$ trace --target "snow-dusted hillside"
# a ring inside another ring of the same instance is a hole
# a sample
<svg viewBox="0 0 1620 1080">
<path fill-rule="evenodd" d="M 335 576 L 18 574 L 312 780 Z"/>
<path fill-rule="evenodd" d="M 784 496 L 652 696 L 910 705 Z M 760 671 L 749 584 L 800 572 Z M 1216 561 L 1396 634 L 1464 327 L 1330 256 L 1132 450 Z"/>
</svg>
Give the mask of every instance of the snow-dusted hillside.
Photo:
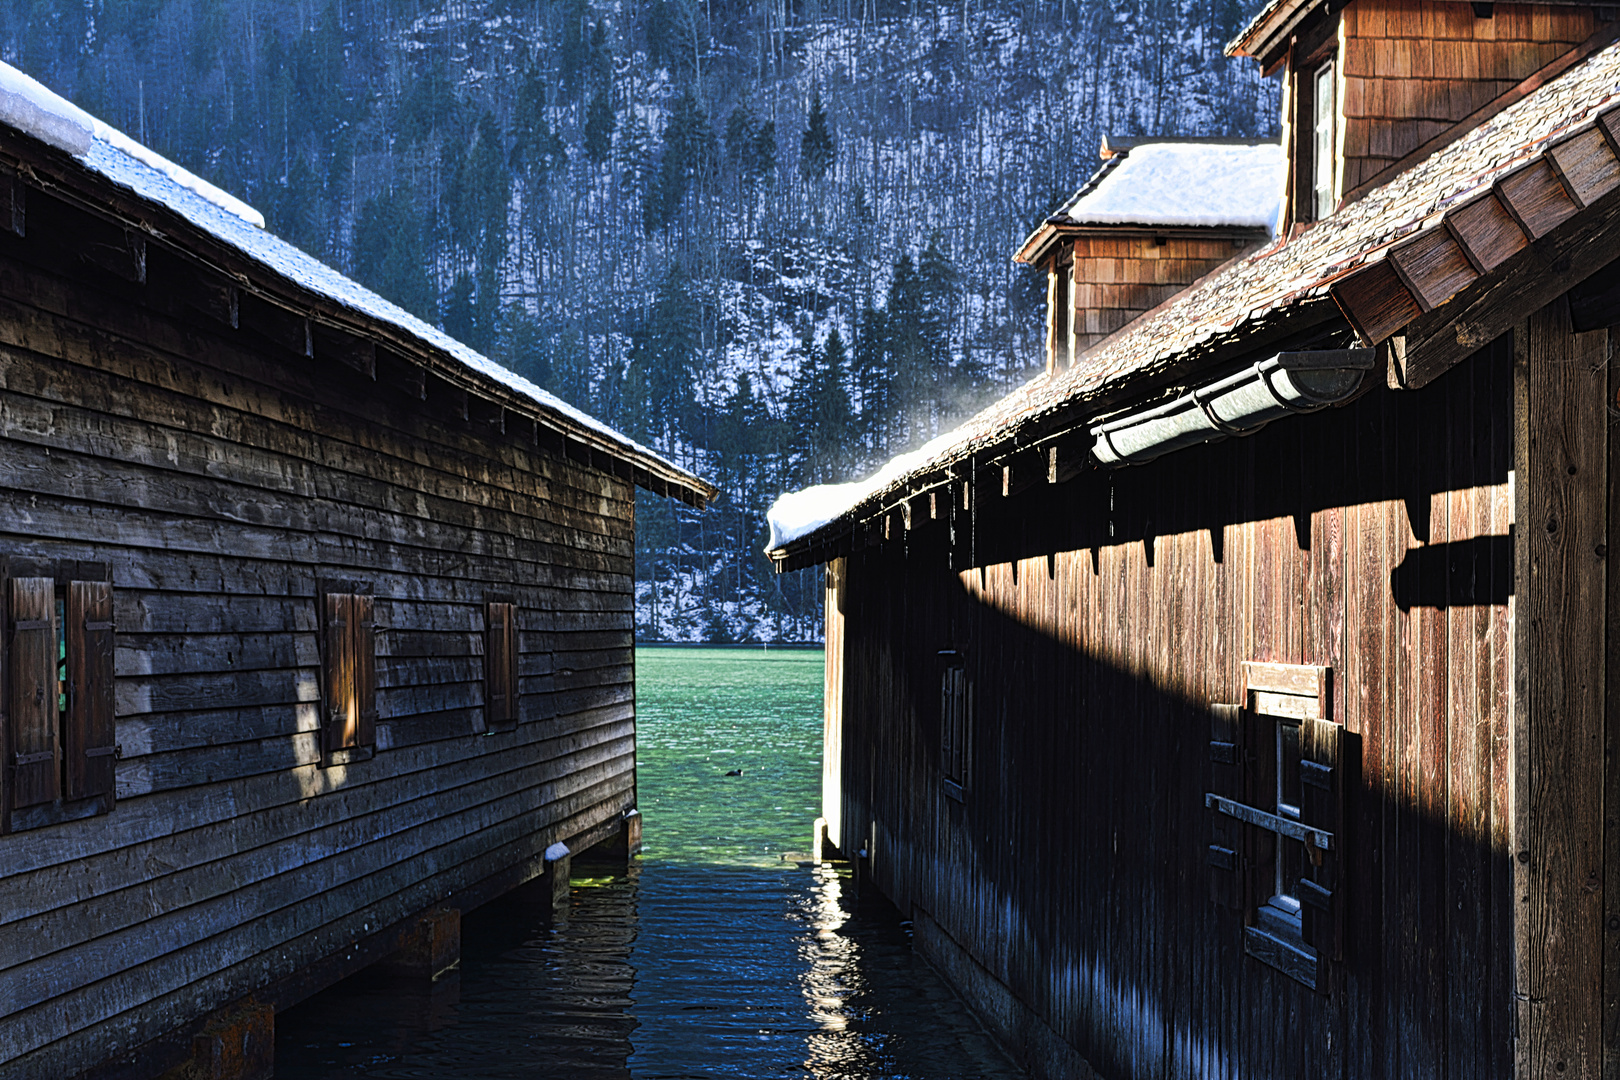
<svg viewBox="0 0 1620 1080">
<path fill-rule="evenodd" d="M 1275 127 L 1274 91 L 1247 62 L 1225 61 L 1219 48 L 1247 16 L 1249 4 L 1093 0 L 511 0 L 295 2 L 288 0 L 11 0 L 0 5 L 0 55 L 266 213 L 272 228 L 561 396 L 650 443 L 719 483 L 727 494 L 704 516 L 642 500 L 637 623 L 646 639 L 805 639 L 820 635 L 820 584 L 811 573 L 777 580 L 760 557 L 765 508 L 782 489 L 858 476 L 1027 376 L 1038 360 L 1044 282 L 1009 262 L 1016 242 L 1093 171 L 1102 134 L 1261 135 Z"/>
</svg>

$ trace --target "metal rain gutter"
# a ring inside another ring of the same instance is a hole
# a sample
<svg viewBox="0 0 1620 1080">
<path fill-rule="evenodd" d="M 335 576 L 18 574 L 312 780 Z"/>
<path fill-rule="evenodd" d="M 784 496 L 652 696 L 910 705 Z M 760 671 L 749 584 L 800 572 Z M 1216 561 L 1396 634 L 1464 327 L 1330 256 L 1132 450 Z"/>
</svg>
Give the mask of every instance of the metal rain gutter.
<svg viewBox="0 0 1620 1080">
<path fill-rule="evenodd" d="M 1143 463 L 1176 449 L 1254 432 L 1273 420 L 1294 413 L 1306 413 L 1349 400 L 1360 388 L 1365 374 L 1375 366 L 1375 349 L 1346 349 L 1283 352 L 1230 376 L 1191 391 L 1163 406 L 1119 417 L 1089 429 L 1095 441 L 1091 452 L 1098 462 L 1109 467 Z"/>
</svg>

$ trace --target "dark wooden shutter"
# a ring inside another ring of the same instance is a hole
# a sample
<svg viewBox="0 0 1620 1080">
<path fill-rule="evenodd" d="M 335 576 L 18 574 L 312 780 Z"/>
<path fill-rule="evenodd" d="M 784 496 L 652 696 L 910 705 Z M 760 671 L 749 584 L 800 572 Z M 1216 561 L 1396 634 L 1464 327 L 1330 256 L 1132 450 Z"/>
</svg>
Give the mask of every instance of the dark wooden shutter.
<svg viewBox="0 0 1620 1080">
<path fill-rule="evenodd" d="M 53 801 L 59 796 L 60 778 L 58 737 L 58 642 L 56 629 L 54 578 L 11 578 L 9 593 L 11 639 L 9 681 L 9 706 L 11 726 L 11 807 L 20 808 Z"/>
<path fill-rule="evenodd" d="M 62 736 L 67 799 L 80 799 L 113 794 L 115 779 L 114 623 L 112 585 L 107 582 L 73 581 L 68 588 L 65 632 L 68 667 L 67 714 Z"/>
<path fill-rule="evenodd" d="M 516 606 L 508 602 L 487 602 L 486 607 L 485 672 L 486 676 L 486 719 L 489 728 L 514 723 L 518 720 L 516 665 L 517 661 Z"/>
<path fill-rule="evenodd" d="M 1330 851 L 1315 853 L 1298 888 L 1302 918 L 1302 937 L 1324 959 L 1340 959 L 1342 954 L 1344 884 L 1341 871 L 1345 844 L 1343 811 L 1345 747 L 1348 738 L 1343 728 L 1327 720 L 1307 719 L 1301 723 L 1301 823 L 1333 833 L 1333 845 Z"/>
<path fill-rule="evenodd" d="M 378 712 L 377 707 L 376 662 L 374 599 L 368 595 L 354 595 L 349 598 L 352 628 L 353 672 L 353 692 L 356 704 L 356 719 L 355 742 L 349 745 L 370 746 L 375 745 L 375 731 Z"/>
<path fill-rule="evenodd" d="M 331 752 L 355 745 L 358 723 L 354 691 L 354 642 L 351 632 L 352 595 L 340 593 L 325 593 L 324 598 L 323 653 L 323 688 L 326 719 L 324 736 L 325 750 Z"/>
<path fill-rule="evenodd" d="M 1236 818 L 1211 809 L 1212 836 L 1208 850 L 1211 900 L 1221 907 L 1242 911 L 1251 906 L 1248 886 L 1246 826 Z M 1209 749 L 1211 768 L 1211 793 L 1243 803 L 1247 795 L 1244 766 L 1246 758 L 1246 711 L 1238 704 L 1215 704 L 1210 706 L 1211 730 Z"/>
</svg>

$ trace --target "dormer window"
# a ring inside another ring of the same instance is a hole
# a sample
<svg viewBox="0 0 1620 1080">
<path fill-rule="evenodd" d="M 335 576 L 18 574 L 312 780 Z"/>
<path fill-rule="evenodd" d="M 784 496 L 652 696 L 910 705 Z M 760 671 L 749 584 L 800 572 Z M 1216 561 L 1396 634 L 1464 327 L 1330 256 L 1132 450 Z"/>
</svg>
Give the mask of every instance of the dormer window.
<svg viewBox="0 0 1620 1080">
<path fill-rule="evenodd" d="M 1322 220 L 1332 213 L 1335 205 L 1334 176 L 1335 96 L 1335 64 L 1330 60 L 1316 69 L 1312 82 L 1312 98 L 1313 122 L 1311 144 L 1311 168 L 1312 188 L 1308 220 Z"/>
<path fill-rule="evenodd" d="M 1265 75 L 1284 72 L 1283 116 L 1290 166 L 1286 225 L 1322 220 L 1517 101 L 1531 82 L 1544 82 L 1612 41 L 1614 9 L 1594 4 L 1551 0 L 1527 5 L 1453 2 L 1395 3 L 1388 0 L 1273 0 L 1227 48 L 1228 55 L 1255 57 Z"/>
</svg>

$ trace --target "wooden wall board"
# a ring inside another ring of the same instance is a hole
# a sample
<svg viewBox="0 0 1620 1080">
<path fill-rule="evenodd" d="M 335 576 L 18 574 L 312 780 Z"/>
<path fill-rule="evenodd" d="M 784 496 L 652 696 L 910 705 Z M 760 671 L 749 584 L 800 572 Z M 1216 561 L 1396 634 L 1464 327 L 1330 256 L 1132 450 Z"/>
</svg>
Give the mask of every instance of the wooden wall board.
<svg viewBox="0 0 1620 1080">
<path fill-rule="evenodd" d="M 1517 839 L 1526 904 L 1514 929 L 1524 957 L 1517 1066 L 1524 1076 L 1597 1075 L 1603 1064 L 1603 833 L 1605 648 L 1603 635 L 1592 630 L 1605 623 L 1606 575 L 1595 545 L 1606 542 L 1608 523 L 1607 331 L 1572 333 L 1567 303 L 1560 300 L 1530 317 L 1520 344 L 1528 376 L 1527 517 L 1518 528 L 1528 548 L 1529 576 L 1519 610 L 1527 625 L 1528 685 L 1520 703 L 1528 718 L 1525 742 L 1517 747 L 1527 815 Z"/>
<path fill-rule="evenodd" d="M 166 875 L 183 873 L 370 813 L 392 813 L 416 804 L 427 805 L 436 792 L 468 788 L 496 775 L 508 784 L 535 769 L 546 769 L 559 754 L 604 741 L 621 740 L 633 732 L 633 715 L 622 705 L 529 725 L 489 740 L 480 758 L 469 759 L 455 747 L 427 745 L 417 751 L 396 753 L 400 767 L 382 775 L 357 768 L 338 785 L 317 769 L 186 792 L 185 803 L 195 814 L 165 816 L 164 805 L 149 799 L 130 804 L 133 821 L 121 836 L 109 838 L 97 860 L 97 875 L 82 874 L 83 859 L 99 856 L 80 845 L 57 843 L 22 852 L 30 878 L 14 877 L 0 883 L 0 925 L 151 883 Z M 16 836 L 32 841 L 60 839 L 35 832 Z M 311 802 L 311 792 L 324 792 L 325 798 Z M 242 797 L 234 804 L 224 796 L 233 792 Z"/>
<path fill-rule="evenodd" d="M 1344 90 L 1339 106 L 1344 170 L 1340 193 L 1350 192 L 1479 111 L 1590 38 L 1599 26 L 1590 7 L 1494 4 L 1490 18 L 1477 18 L 1467 7 L 1438 0 L 1355 0 L 1342 11 L 1337 47 Z"/>
</svg>

